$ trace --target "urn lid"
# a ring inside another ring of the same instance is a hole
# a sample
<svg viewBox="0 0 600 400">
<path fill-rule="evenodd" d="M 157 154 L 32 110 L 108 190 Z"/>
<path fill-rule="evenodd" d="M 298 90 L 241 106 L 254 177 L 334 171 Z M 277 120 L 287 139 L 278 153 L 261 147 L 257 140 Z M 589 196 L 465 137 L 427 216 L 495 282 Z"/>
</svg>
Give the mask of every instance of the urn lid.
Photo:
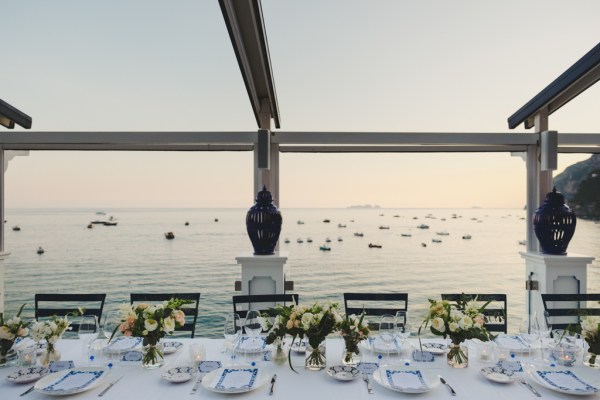
<svg viewBox="0 0 600 400">
<path fill-rule="evenodd" d="M 262 190 L 258 192 L 257 196 L 256 201 L 259 204 L 269 204 L 273 202 L 273 200 L 271 192 L 267 190 L 266 185 L 264 185 Z"/>
<path fill-rule="evenodd" d="M 547 194 L 545 198 L 545 203 L 552 206 L 559 206 L 564 204 L 565 203 L 564 196 L 562 193 L 556 191 L 556 187 L 553 187 L 553 191 Z"/>
</svg>

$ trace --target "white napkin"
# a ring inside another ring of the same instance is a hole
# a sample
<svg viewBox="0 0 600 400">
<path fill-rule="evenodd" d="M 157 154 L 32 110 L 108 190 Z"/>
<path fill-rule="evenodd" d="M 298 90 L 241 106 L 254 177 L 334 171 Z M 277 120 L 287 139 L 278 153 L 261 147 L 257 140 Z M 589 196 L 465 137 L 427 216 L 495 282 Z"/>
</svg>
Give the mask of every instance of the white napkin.
<svg viewBox="0 0 600 400">
<path fill-rule="evenodd" d="M 85 387 L 103 375 L 104 371 L 69 371 L 67 374 L 60 378 L 55 382 L 41 389 L 44 391 L 56 392 L 67 391 Z"/>
<path fill-rule="evenodd" d="M 420 371 L 412 370 L 393 370 L 387 369 L 383 371 L 385 377 L 383 378 L 389 383 L 391 387 L 401 390 L 406 390 L 410 389 L 417 390 L 426 390 L 427 386 L 422 376 Z"/>
<path fill-rule="evenodd" d="M 534 371 L 538 376 L 552 386 L 554 386 L 563 390 L 577 392 L 595 392 L 599 390 L 593 386 L 586 383 L 579 378 L 570 371 Z"/>
<path fill-rule="evenodd" d="M 215 389 L 226 390 L 241 389 L 245 388 L 250 389 L 256 381 L 258 374 L 258 368 L 248 368 L 246 369 L 224 369 L 222 373 L 215 376 L 211 382 L 210 386 Z"/>
<path fill-rule="evenodd" d="M 131 349 L 135 347 L 141 343 L 141 338 L 133 337 L 119 337 L 109 344 L 106 348 L 112 351 L 119 351 L 124 350 Z"/>
</svg>

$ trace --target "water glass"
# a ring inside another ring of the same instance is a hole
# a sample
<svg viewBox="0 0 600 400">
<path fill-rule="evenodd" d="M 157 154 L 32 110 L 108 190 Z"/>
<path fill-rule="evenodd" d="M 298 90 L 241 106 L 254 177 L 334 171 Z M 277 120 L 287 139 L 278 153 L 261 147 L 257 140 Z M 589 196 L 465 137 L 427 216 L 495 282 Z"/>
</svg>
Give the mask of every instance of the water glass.
<svg viewBox="0 0 600 400">
<path fill-rule="evenodd" d="M 251 310 L 247 312 L 245 323 L 246 334 L 251 338 L 253 342 L 255 341 L 257 336 L 262 332 L 262 318 L 259 311 Z"/>
<path fill-rule="evenodd" d="M 97 317 L 93 315 L 85 315 L 78 318 L 75 322 L 79 325 L 78 330 L 78 336 L 82 343 L 84 357 L 88 359 L 90 353 L 89 349 L 91 344 L 98 336 L 99 331 Z"/>
<path fill-rule="evenodd" d="M 404 349 L 405 342 L 409 337 L 411 333 L 412 328 L 410 322 L 408 312 L 404 311 L 397 311 L 395 317 L 395 331 L 396 335 L 400 340 L 402 349 Z"/>
<path fill-rule="evenodd" d="M 225 348 L 224 350 L 228 355 L 231 351 L 230 361 L 233 362 L 235 355 L 235 346 L 241 335 L 242 329 L 239 315 L 235 313 L 226 314 L 224 326 Z"/>
<path fill-rule="evenodd" d="M 387 354 L 387 359 L 388 365 L 390 362 L 390 348 L 391 344 L 394 340 L 395 336 L 395 316 L 391 315 L 382 315 L 379 326 L 379 335 L 382 341 L 386 344 Z"/>
</svg>

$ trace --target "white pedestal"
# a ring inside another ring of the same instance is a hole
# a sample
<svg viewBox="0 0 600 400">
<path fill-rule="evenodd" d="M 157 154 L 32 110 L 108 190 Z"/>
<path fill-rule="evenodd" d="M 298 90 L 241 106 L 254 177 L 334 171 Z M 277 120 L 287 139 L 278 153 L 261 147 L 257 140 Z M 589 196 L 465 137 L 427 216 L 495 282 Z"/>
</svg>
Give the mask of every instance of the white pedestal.
<svg viewBox="0 0 600 400">
<path fill-rule="evenodd" d="M 537 290 L 529 290 L 526 299 L 526 310 L 530 315 L 534 312 L 540 313 L 544 311 L 543 303 L 541 298 L 541 294 L 580 294 L 587 293 L 587 266 L 596 258 L 574 254 L 569 254 L 564 256 L 552 255 L 548 255 L 536 252 L 520 252 L 521 256 L 526 260 L 526 281 L 538 281 L 538 286 Z"/>
<path fill-rule="evenodd" d="M 236 257 L 237 263 L 241 265 L 241 269 L 242 295 L 272 294 L 284 294 L 285 272 L 285 267 L 288 257 L 288 253 L 276 253 L 273 255 L 268 255 L 264 256 L 249 254 Z"/>
</svg>

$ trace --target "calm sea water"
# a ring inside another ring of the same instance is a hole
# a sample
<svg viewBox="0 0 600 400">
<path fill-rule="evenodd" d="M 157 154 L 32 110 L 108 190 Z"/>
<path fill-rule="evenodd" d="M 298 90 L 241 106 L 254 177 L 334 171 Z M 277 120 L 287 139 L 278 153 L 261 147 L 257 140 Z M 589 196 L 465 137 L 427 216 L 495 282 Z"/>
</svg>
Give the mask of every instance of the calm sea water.
<svg viewBox="0 0 600 400">
<path fill-rule="evenodd" d="M 201 295 L 197 336 L 220 336 L 223 314 L 232 310 L 231 296 L 235 294 L 234 281 L 240 279 L 241 273 L 234 257 L 253 251 L 245 230 L 245 209 L 123 209 L 105 210 L 106 217 L 94 215 L 96 210 L 8 210 L 5 247 L 11 254 L 4 262 L 7 312 L 14 311 L 24 302 L 32 315 L 34 293 L 71 292 L 107 293 L 106 310 L 116 309 L 121 302 L 128 302 L 130 292 L 199 291 Z M 508 293 L 509 330 L 515 333 L 525 312 L 525 264 L 518 252 L 526 250 L 517 242 L 525 237 L 524 211 L 509 209 L 283 209 L 284 224 L 280 240 L 281 250 L 289 253 L 287 279 L 294 281 L 302 303 L 325 299 L 342 300 L 342 293 L 348 291 L 409 292 L 409 312 L 417 319 L 427 306 L 427 298 L 438 298 L 440 293 L 467 292 Z M 590 221 L 580 220 L 568 251 L 598 258 L 588 272 L 588 291 L 600 292 L 600 225 Z M 118 227 L 94 225 L 94 229 L 86 229 L 88 222 L 110 216 L 118 219 Z M 327 237 L 331 238 L 331 252 L 318 251 Z M 169 230 L 175 233 L 175 240 L 166 240 L 163 234 Z M 314 243 L 296 243 L 296 239 L 311 237 Z M 382 249 L 369 249 L 369 242 L 382 244 Z M 421 222 L 431 226 L 428 230 L 416 229 Z M 46 254 L 36 255 L 37 246 L 43 246 Z M 10 230 L 15 225 L 22 227 L 20 233 Z M 438 231 L 446 231 L 450 236 L 437 236 Z M 471 234 L 472 240 L 463 240 L 462 235 Z M 379 229 L 380 225 L 390 226 L 388 231 Z M 365 237 L 355 237 L 354 232 L 362 232 Z M 443 243 L 432 243 L 433 238 L 441 239 Z M 413 237 L 402 237 L 400 233 L 410 233 Z M 282 243 L 285 238 L 291 239 L 289 244 Z M 340 222 L 348 227 L 338 228 Z"/>
</svg>

